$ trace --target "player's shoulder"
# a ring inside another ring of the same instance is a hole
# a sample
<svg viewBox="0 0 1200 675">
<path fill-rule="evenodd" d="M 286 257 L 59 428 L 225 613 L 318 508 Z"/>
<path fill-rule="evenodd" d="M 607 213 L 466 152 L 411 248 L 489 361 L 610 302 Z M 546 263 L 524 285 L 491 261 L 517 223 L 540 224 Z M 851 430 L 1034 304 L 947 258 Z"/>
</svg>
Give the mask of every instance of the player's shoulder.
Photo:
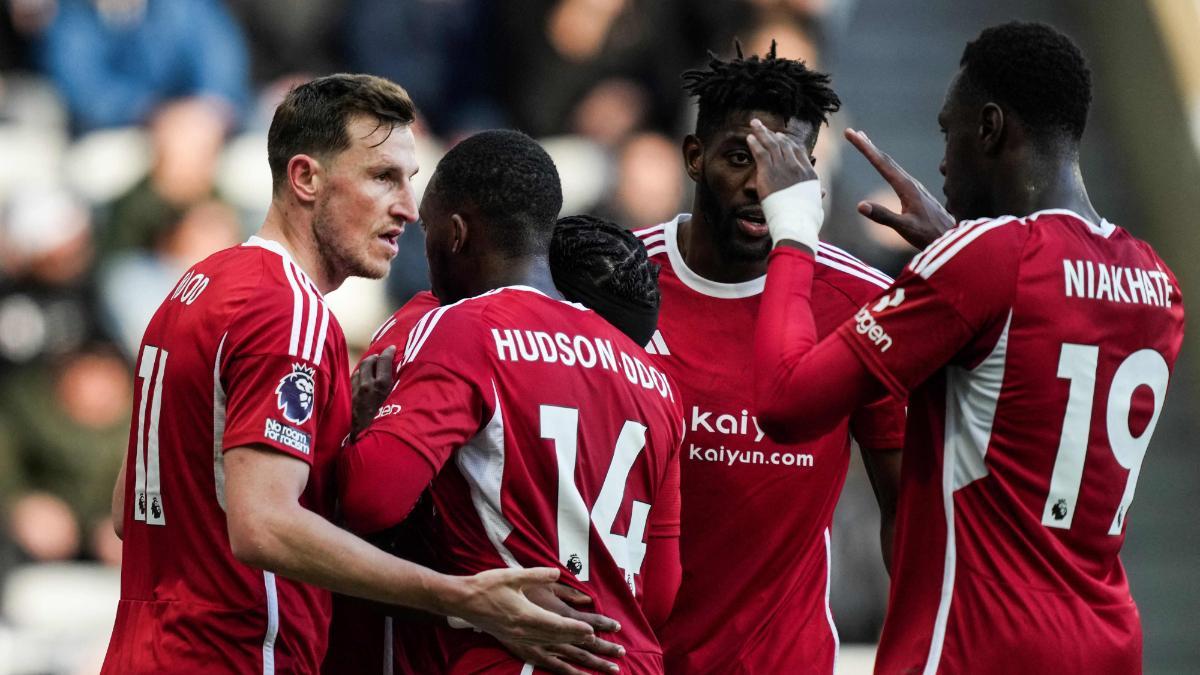
<svg viewBox="0 0 1200 675">
<path fill-rule="evenodd" d="M 404 347 L 409 334 L 420 319 L 440 305 L 436 297 L 429 291 L 421 291 L 399 308 L 376 329 L 371 337 L 368 349 L 364 354 L 365 356 L 380 352 L 390 346 Z"/>
<path fill-rule="evenodd" d="M 444 345 L 466 353 L 472 344 L 491 327 L 503 323 L 503 318 L 516 313 L 537 311 L 531 306 L 548 297 L 536 289 L 520 286 L 509 286 L 495 289 L 445 305 L 437 306 L 425 312 L 416 322 L 408 335 L 401 363 L 405 364 L 414 360 L 421 354 Z"/>
<path fill-rule="evenodd" d="M 680 220 L 689 217 L 685 214 L 680 214 L 670 221 L 647 227 L 632 230 L 633 234 L 642 242 L 646 249 L 648 257 L 663 265 L 669 265 L 668 246 L 668 237 L 673 235 L 677 230 L 677 226 Z"/>
<path fill-rule="evenodd" d="M 316 284 L 277 242 L 252 237 L 247 243 L 219 253 L 221 266 L 234 266 L 229 271 L 239 276 L 238 284 L 252 287 L 231 321 L 230 330 L 244 337 L 252 351 L 285 353 L 293 357 L 320 363 L 331 349 L 336 354 L 338 344 L 344 342 L 340 327 Z"/>
<path fill-rule="evenodd" d="M 854 303 L 859 304 L 868 300 L 891 286 L 893 279 L 888 275 L 842 249 L 821 241 L 815 256 L 816 264 L 814 282 L 822 283 L 849 297 Z"/>
<path fill-rule="evenodd" d="M 1030 217 L 1022 218 L 1015 216 L 1002 216 L 994 218 L 984 218 L 962 222 L 944 233 L 913 258 L 905 269 L 927 280 L 946 267 L 975 271 L 997 265 L 1018 255 L 1029 233 Z"/>
</svg>

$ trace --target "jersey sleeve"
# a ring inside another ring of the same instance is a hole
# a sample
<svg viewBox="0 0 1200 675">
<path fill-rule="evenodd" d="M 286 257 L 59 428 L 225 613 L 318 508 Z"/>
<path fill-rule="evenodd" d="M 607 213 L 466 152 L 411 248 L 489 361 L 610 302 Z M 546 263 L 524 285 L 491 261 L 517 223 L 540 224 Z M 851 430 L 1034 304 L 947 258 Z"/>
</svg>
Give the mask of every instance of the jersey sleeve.
<svg viewBox="0 0 1200 675">
<path fill-rule="evenodd" d="M 222 441 L 225 449 L 251 445 L 266 446 L 312 465 L 315 440 L 320 427 L 342 384 L 337 382 L 332 359 L 326 358 L 325 341 L 336 333 L 328 308 L 312 294 L 306 296 L 312 307 L 299 309 L 292 293 L 269 288 L 250 301 L 231 321 L 218 354 L 219 386 L 214 392 L 215 402 L 225 396 L 225 415 Z"/>
<path fill-rule="evenodd" d="M 850 416 L 850 431 L 856 442 L 862 447 L 870 449 L 895 449 L 903 446 L 906 421 L 905 399 L 901 399 L 891 395 L 860 408 Z"/>
<path fill-rule="evenodd" d="M 457 448 L 463 446 L 481 429 L 495 407 L 495 394 L 491 384 L 482 327 L 477 315 L 468 308 L 439 308 L 428 313 L 411 331 L 395 386 L 369 427 L 339 455 L 339 485 L 343 519 L 358 531 L 375 531 L 403 521 L 428 481 L 411 481 L 412 476 L 435 476 Z"/>
<path fill-rule="evenodd" d="M 966 222 L 938 239 L 912 260 L 893 286 L 839 327 L 836 333 L 846 341 L 868 370 L 898 399 L 904 400 L 909 392 L 948 362 L 970 367 L 989 352 L 1012 307 L 1021 252 L 1027 235 L 1026 227 L 1014 218 Z"/>
</svg>

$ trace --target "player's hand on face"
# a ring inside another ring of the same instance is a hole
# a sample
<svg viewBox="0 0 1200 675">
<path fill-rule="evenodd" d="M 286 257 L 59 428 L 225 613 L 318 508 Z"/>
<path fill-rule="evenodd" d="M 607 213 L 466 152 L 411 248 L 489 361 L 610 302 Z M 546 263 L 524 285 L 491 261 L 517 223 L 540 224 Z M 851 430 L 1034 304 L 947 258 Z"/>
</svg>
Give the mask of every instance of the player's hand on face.
<svg viewBox="0 0 1200 675">
<path fill-rule="evenodd" d="M 879 150 L 863 132 L 847 128 L 845 137 L 871 164 L 891 187 L 899 198 L 903 209 L 898 214 L 877 203 L 864 201 L 858 204 L 858 211 L 864 216 L 895 231 L 916 248 L 923 249 L 945 232 L 955 226 L 955 220 L 935 197 L 919 182 L 910 175 L 887 154 Z"/>
<path fill-rule="evenodd" d="M 508 651 L 519 658 L 547 671 L 563 675 L 584 675 L 576 666 L 581 666 L 595 671 L 617 673 L 619 669 L 618 665 L 599 657 L 621 658 L 625 648 L 594 635 L 591 640 L 577 645 L 564 644 L 541 647 L 513 643 L 502 641 Z M 593 601 L 589 596 L 563 584 L 556 584 L 550 587 L 539 587 L 527 589 L 526 596 L 537 605 L 557 614 L 585 622 L 598 632 L 615 632 L 621 628 L 617 622 L 602 615 L 580 611 L 571 605 L 588 605 Z"/>
<path fill-rule="evenodd" d="M 351 438 L 355 437 L 367 428 L 392 389 L 393 383 L 393 365 L 396 348 L 393 344 L 378 354 L 365 357 L 351 377 L 352 407 L 352 423 Z"/>
<path fill-rule="evenodd" d="M 760 120 L 755 119 L 751 121 L 751 132 L 747 137 L 747 143 L 755 161 L 757 193 L 760 201 L 774 193 L 801 182 L 817 179 L 817 175 L 810 161 L 807 149 L 786 134 L 769 130 Z"/>
<path fill-rule="evenodd" d="M 540 607 L 530 600 L 527 593 L 536 594 L 542 589 L 552 589 L 559 576 L 558 568 L 509 568 L 488 570 L 470 577 L 461 577 L 461 592 L 453 598 L 443 598 L 444 605 L 442 613 L 462 618 L 477 628 L 507 643 L 537 646 L 576 645 L 589 644 L 594 638 L 595 631 L 592 626 L 582 620 L 565 617 Z"/>
</svg>

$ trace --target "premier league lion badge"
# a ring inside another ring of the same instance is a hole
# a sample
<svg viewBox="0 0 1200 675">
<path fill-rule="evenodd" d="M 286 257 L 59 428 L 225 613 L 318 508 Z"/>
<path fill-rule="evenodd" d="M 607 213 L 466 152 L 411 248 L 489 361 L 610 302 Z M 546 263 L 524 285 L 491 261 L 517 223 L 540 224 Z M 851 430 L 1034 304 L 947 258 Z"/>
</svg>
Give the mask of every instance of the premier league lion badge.
<svg viewBox="0 0 1200 675">
<path fill-rule="evenodd" d="M 296 425 L 302 425 L 309 420 L 313 412 L 315 387 L 314 380 L 314 368 L 294 363 L 292 372 L 281 379 L 275 391 L 277 395 L 277 405 L 286 420 Z"/>
</svg>

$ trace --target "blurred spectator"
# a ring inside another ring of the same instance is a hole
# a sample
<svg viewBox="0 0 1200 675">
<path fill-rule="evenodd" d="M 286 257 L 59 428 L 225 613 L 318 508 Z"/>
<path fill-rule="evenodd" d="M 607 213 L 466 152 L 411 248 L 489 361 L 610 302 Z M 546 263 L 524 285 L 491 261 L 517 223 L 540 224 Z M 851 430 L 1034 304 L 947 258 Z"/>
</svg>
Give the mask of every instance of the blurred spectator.
<svg viewBox="0 0 1200 675">
<path fill-rule="evenodd" d="M 149 174 L 112 204 L 100 237 L 101 256 L 107 257 L 117 252 L 136 248 L 146 250 L 153 249 L 159 238 L 177 223 L 186 211 L 194 205 L 215 198 L 215 177 L 227 128 L 225 116 L 207 99 L 183 99 L 166 104 L 154 116 L 149 128 L 153 151 L 153 163 Z"/>
<path fill-rule="evenodd" d="M 676 0 L 516 0 L 497 4 L 500 14 L 497 21 L 505 40 L 499 45 L 506 70 L 503 92 L 516 126 L 538 137 L 571 131 L 583 133 L 607 145 L 613 145 L 638 128 L 672 131 L 680 107 L 679 74 L 691 60 L 683 30 L 681 8 L 687 4 Z"/>
<path fill-rule="evenodd" d="M 98 337 L 87 277 L 93 256 L 91 225 L 88 212 L 68 194 L 58 188 L 26 188 L 13 196 L 0 225 L 0 374 L 5 373 L 7 365 L 50 360 L 73 352 Z"/>
<path fill-rule="evenodd" d="M 77 131 L 144 123 L 161 104 L 171 99 L 186 97 L 207 97 L 225 108 L 234 119 L 248 102 L 248 66 L 246 48 L 241 31 L 218 0 L 58 0 L 58 9 L 42 38 L 39 57 L 44 71 L 55 81 L 67 102 Z"/>
<path fill-rule="evenodd" d="M 496 69 L 500 64 L 493 45 L 493 9 L 508 4 L 477 0 L 351 0 L 346 19 L 345 45 L 348 70 L 382 76 L 397 82 L 407 90 L 416 103 L 425 123 L 434 133 L 451 141 L 479 130 L 505 126 L 505 116 L 495 99 Z"/>
<path fill-rule="evenodd" d="M 617 176 L 614 194 L 607 207 L 602 209 L 611 220 L 631 229 L 643 227 L 667 221 L 677 215 L 682 209 L 684 194 L 684 177 L 680 150 L 677 144 L 662 134 L 654 133 L 642 133 L 631 138 L 620 150 L 617 163 Z"/>
<path fill-rule="evenodd" d="M 0 226 L 0 377 L 0 469 L 0 491 L 6 532 L 24 558 L 39 560 L 72 558 L 85 548 L 95 555 L 111 557 L 111 538 L 104 534 L 112 480 L 127 434 L 129 376 L 125 365 L 110 348 L 102 347 L 88 281 L 92 254 L 91 231 L 87 210 L 61 189 L 27 187 L 14 195 Z"/>
<path fill-rule="evenodd" d="M 113 478 L 118 470 L 128 436 L 128 421 L 131 403 L 130 377 L 124 361 L 108 348 L 91 348 L 58 360 L 33 362 L 7 372 L 0 380 L 0 409 L 11 434 L 2 450 L 9 454 L 2 462 L 10 470 L 3 478 L 7 527 L 10 537 L 25 558 L 42 561 L 71 559 L 83 553 L 89 557 L 115 563 L 119 553 L 109 513 Z"/>
<path fill-rule="evenodd" d="M 317 76 L 346 69 L 341 53 L 340 41 L 347 0 L 228 0 L 229 8 L 246 32 L 250 51 L 252 81 L 259 87 L 271 87 L 281 82 L 290 82 L 295 79 L 309 80 Z"/>
<path fill-rule="evenodd" d="M 240 224 L 232 208 L 216 199 L 200 202 L 186 209 L 159 234 L 151 250 L 134 249 L 115 254 L 102 264 L 99 281 L 104 317 L 127 358 L 132 362 L 144 332 L 155 310 L 188 268 L 214 252 L 236 245 L 240 239 Z"/>
</svg>

